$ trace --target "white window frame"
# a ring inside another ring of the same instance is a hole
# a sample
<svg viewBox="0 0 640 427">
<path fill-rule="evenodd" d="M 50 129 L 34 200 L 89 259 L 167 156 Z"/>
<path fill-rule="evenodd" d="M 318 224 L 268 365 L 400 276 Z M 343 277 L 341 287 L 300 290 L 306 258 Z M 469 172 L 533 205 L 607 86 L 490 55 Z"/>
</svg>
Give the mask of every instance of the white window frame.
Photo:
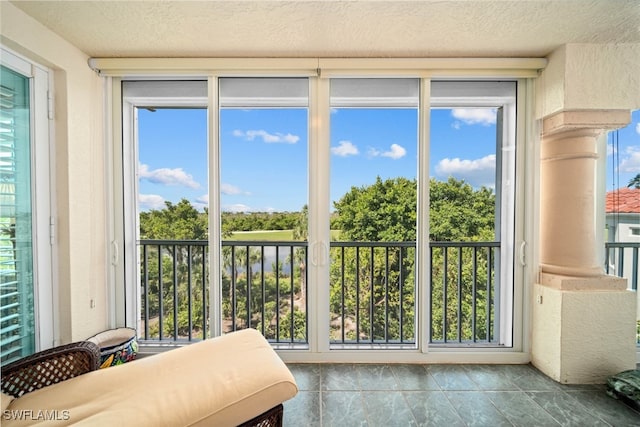
<svg viewBox="0 0 640 427">
<path fill-rule="evenodd" d="M 115 200 L 121 201 L 122 205 L 117 207 L 123 214 L 115 224 L 114 248 L 118 252 L 132 253 L 131 258 L 136 261 L 118 262 L 120 277 L 124 276 L 124 286 L 118 286 L 110 291 L 113 309 L 111 314 L 116 324 L 132 327 L 139 329 L 141 302 L 140 288 L 139 284 L 140 258 L 137 242 L 139 238 L 138 193 L 138 156 L 137 109 L 147 107 L 208 108 L 208 97 L 198 96 L 180 84 L 186 80 L 173 81 L 169 88 L 165 80 L 161 81 L 145 81 L 143 85 L 137 85 L 136 90 L 127 92 L 122 87 L 122 105 L 121 115 L 114 116 L 122 119 L 122 138 L 121 150 L 115 149 L 116 162 L 122 166 L 122 177 L 115 176 Z M 207 79 L 197 79 L 202 82 L 205 93 L 208 93 Z M 139 82 L 124 82 L 124 84 Z M 210 237 L 210 245 L 213 244 Z"/>
<path fill-rule="evenodd" d="M 55 243 L 55 217 L 53 216 L 55 199 L 55 178 L 52 173 L 54 161 L 51 146 L 52 136 L 53 102 L 49 96 L 53 85 L 49 70 L 45 67 L 30 60 L 12 51 L 4 46 L 0 46 L 0 61 L 2 65 L 30 79 L 30 100 L 31 112 L 30 116 L 31 160 L 32 220 L 32 235 L 34 295 L 35 343 L 36 351 L 47 349 L 59 344 L 59 306 L 57 284 L 54 279 Z"/>
<path fill-rule="evenodd" d="M 519 181 L 524 181 L 524 176 L 517 180 L 516 165 L 521 162 L 517 154 L 523 147 L 516 134 L 517 122 L 517 95 L 523 82 L 513 80 L 505 82 L 495 81 L 474 82 L 470 81 L 436 81 L 442 90 L 432 90 L 430 106 L 438 108 L 502 108 L 503 121 L 500 152 L 496 152 L 496 167 L 500 173 L 495 184 L 501 188 L 494 191 L 500 198 L 500 223 L 497 232 L 500 242 L 499 283 L 511 286 L 500 286 L 500 296 L 498 300 L 501 305 L 496 306 L 496 312 L 500 313 L 498 336 L 500 344 L 507 348 L 520 349 L 521 339 L 516 328 L 522 322 L 521 311 L 516 309 L 516 303 L 520 298 L 517 284 L 522 283 L 524 263 L 516 264 L 516 241 L 523 241 L 523 229 L 516 212 L 522 210 L 517 207 L 523 203 L 522 198 L 518 199 L 517 187 L 521 185 Z M 513 85 L 514 93 L 510 92 L 508 85 Z M 507 306 L 502 309 L 502 304 Z"/>
<path fill-rule="evenodd" d="M 527 160 L 526 167 L 524 140 L 532 137 L 534 133 L 531 123 L 525 120 L 526 112 L 532 105 L 532 82 L 524 79 L 536 75 L 528 70 L 491 71 L 484 70 L 479 73 L 480 79 L 490 82 L 502 79 L 516 82 L 518 97 L 507 101 L 509 114 L 514 113 L 516 103 L 518 107 L 517 124 L 506 130 L 511 138 L 518 141 L 518 148 L 513 163 L 521 171 L 531 168 L 529 174 L 521 173 L 516 184 L 513 209 L 508 214 L 515 218 L 516 229 L 512 230 L 513 239 L 503 237 L 502 241 L 509 241 L 510 247 L 501 247 L 501 253 L 511 255 L 509 262 L 514 265 L 513 276 L 507 283 L 514 283 L 513 295 L 506 295 L 512 302 L 511 314 L 501 321 L 512 325 L 501 329 L 512 331 L 513 341 L 501 337 L 501 341 L 510 344 L 505 348 L 460 348 L 428 349 L 428 331 L 424 327 L 418 337 L 417 351 L 369 351 L 365 350 L 343 351 L 329 350 L 322 337 L 329 327 L 322 320 L 326 315 L 318 307 L 328 306 L 328 289 L 311 288 L 308 296 L 318 302 L 309 306 L 309 319 L 317 319 L 317 328 L 309 330 L 309 351 L 288 350 L 280 353 L 286 361 L 315 361 L 320 353 L 324 361 L 376 361 L 380 358 L 402 362 L 475 361 L 515 363 L 523 363 L 529 360 L 525 338 L 528 325 L 528 311 L 525 295 L 533 273 L 525 265 L 526 256 L 531 254 L 525 238 L 535 239 L 535 231 L 523 221 L 525 204 L 535 211 L 535 200 L 525 194 L 524 188 L 536 188 L 531 173 L 535 174 L 534 160 Z M 419 138 L 421 146 L 428 146 L 429 134 L 430 81 L 447 79 L 447 70 L 427 76 L 413 69 L 387 68 L 342 69 L 317 69 L 318 77 L 305 66 L 299 70 L 294 67 L 279 68 L 270 63 L 268 67 L 252 67 L 238 71 L 241 67 L 233 60 L 234 66 L 203 72 L 200 67 L 198 74 L 186 69 L 183 75 L 173 67 L 167 74 L 155 69 L 151 72 L 145 67 L 135 70 L 101 68 L 111 60 L 99 59 L 91 63 L 103 75 L 108 76 L 113 85 L 114 134 L 118 135 L 120 130 L 118 126 L 120 94 L 117 84 L 123 75 L 132 75 L 151 80 L 162 80 L 208 79 L 209 135 L 211 149 L 208 162 L 217 165 L 219 152 L 215 151 L 218 143 L 218 78 L 243 76 L 264 77 L 276 76 L 283 77 L 310 76 L 310 115 L 318 120 L 311 119 L 309 133 L 310 148 L 309 155 L 316 159 L 309 163 L 309 185 L 316 189 L 328 185 L 328 178 L 322 176 L 322 170 L 329 166 L 329 128 L 317 123 L 328 123 L 329 115 L 329 78 L 345 76 L 380 77 L 421 77 Z M 315 200 L 310 190 L 309 247 L 328 259 L 329 248 L 323 237 L 329 233 L 324 225 L 322 209 L 328 195 L 320 192 Z M 423 284 L 429 279 L 418 270 L 417 321 L 423 325 L 429 301 Z M 126 301 L 140 301 L 134 296 L 115 295 L 114 310 L 126 307 L 127 324 L 136 324 L 138 315 Z M 428 256 L 428 238 L 420 234 L 424 227 L 419 227 L 419 239 L 423 243 L 417 248 L 424 271 L 428 271 L 428 264 L 424 264 L 424 258 Z M 428 149 L 419 153 L 419 176 L 428 177 Z M 423 189 L 419 197 L 419 211 L 428 216 L 428 189 Z M 328 273 L 322 268 L 308 270 L 309 281 L 327 279 Z M 468 80 L 476 71 L 464 72 L 459 70 L 449 74 L 457 77 L 456 81 Z M 210 193 L 215 196 L 219 178 L 216 174 L 210 174 Z M 210 214 L 215 216 L 220 202 L 210 198 Z M 210 244 L 215 246 L 214 238 L 219 232 L 212 223 Z M 212 278 L 220 271 L 212 261 L 210 271 Z M 220 304 L 214 299 L 217 294 L 212 280 L 212 304 Z M 215 323 L 211 323 L 212 336 L 220 335 Z M 137 213 L 125 214 L 125 221 L 137 218 Z M 130 282 L 134 276 L 133 271 L 125 274 L 126 280 Z M 128 251 L 132 247 L 129 242 L 120 242 Z M 212 250 L 211 261 L 220 258 Z M 216 60 L 215 65 L 226 64 L 226 60 Z M 123 133 L 132 132 L 124 124 Z M 536 67 L 545 65 L 538 61 L 534 61 Z M 117 191 L 119 177 L 114 176 Z M 456 98 L 455 106 L 460 106 L 460 99 Z M 320 212 L 314 220 L 313 212 Z M 320 60 L 330 64 L 331 60 Z"/>
</svg>

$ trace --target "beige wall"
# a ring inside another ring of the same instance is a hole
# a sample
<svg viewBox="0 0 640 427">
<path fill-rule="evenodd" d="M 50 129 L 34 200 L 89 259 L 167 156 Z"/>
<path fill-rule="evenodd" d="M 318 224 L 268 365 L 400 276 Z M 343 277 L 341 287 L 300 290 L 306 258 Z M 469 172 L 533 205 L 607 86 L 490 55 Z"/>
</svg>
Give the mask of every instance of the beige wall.
<svg viewBox="0 0 640 427">
<path fill-rule="evenodd" d="M 532 363 L 542 371 L 560 383 L 600 384 L 605 383 L 608 377 L 624 370 L 635 368 L 635 328 L 628 322 L 630 313 L 635 313 L 635 294 L 630 291 L 575 290 L 564 291 L 548 286 L 535 284 L 533 289 L 537 301 L 533 305 L 533 314 L 536 324 L 532 332 Z"/>
<path fill-rule="evenodd" d="M 569 44 L 559 48 L 550 54 L 548 65 L 538 80 L 536 102 L 536 117 L 542 118 L 563 110 L 580 110 L 591 109 L 614 110 L 619 109 L 634 110 L 640 107 L 640 44 Z"/>
<path fill-rule="evenodd" d="M 54 168 L 55 182 L 54 214 L 57 220 L 56 270 L 59 301 L 59 329 L 58 338 L 62 343 L 83 339 L 106 328 L 107 250 L 106 228 L 105 163 L 104 156 L 102 80 L 88 67 L 86 55 L 6 1 L 1 1 L 0 6 L 0 40 L 5 46 L 30 59 L 49 67 L 53 70 L 56 115 L 53 124 L 55 128 L 54 144 L 55 162 Z"/>
<path fill-rule="evenodd" d="M 539 251 L 542 271 L 539 284 L 533 284 L 531 342 L 532 363 L 555 380 L 565 383 L 603 382 L 610 374 L 635 367 L 637 346 L 635 342 L 636 298 L 635 293 L 625 290 L 627 281 L 604 276 L 600 256 L 604 243 L 597 218 L 602 205 L 598 203 L 599 189 L 604 176 L 598 169 L 603 152 L 597 148 L 600 134 L 627 125 L 631 110 L 640 108 L 640 44 L 568 44 L 549 54 L 547 68 L 543 71 L 536 85 L 536 118 L 542 120 L 540 174 L 540 201 L 541 207 Z M 614 280 L 622 281 L 613 287 Z"/>
</svg>

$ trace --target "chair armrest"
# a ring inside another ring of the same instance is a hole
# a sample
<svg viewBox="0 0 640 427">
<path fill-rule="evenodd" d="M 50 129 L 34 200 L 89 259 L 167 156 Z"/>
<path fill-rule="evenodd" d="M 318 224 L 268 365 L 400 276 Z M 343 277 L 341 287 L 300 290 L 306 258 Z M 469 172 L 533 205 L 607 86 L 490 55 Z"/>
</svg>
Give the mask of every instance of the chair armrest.
<svg viewBox="0 0 640 427">
<path fill-rule="evenodd" d="M 56 347 L 33 354 L 2 367 L 1 372 L 1 391 L 17 398 L 27 393 L 98 369 L 100 360 L 100 349 L 94 342 L 82 341 Z"/>
</svg>

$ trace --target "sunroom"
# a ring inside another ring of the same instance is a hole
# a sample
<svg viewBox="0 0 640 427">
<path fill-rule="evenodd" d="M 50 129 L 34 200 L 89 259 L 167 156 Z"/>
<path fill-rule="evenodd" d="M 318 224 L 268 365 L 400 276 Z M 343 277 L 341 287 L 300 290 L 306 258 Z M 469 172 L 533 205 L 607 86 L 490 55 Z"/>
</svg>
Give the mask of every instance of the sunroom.
<svg viewBox="0 0 640 427">
<path fill-rule="evenodd" d="M 3 145 L 3 228 L 3 261 L 13 261 L 11 281 L 3 270 L 3 290 L 19 275 L 30 297 L 19 299 L 20 311 L 2 311 L 2 363 L 57 345 L 84 339 L 102 330 L 125 326 L 137 329 L 142 353 L 153 353 L 250 326 L 261 331 L 288 363 L 530 364 L 560 384 L 602 383 L 608 375 L 637 366 L 637 274 L 624 278 L 605 274 L 605 250 L 631 255 L 623 263 L 637 265 L 637 243 L 605 248 L 605 197 L 611 174 L 632 173 L 640 98 L 640 9 L 635 1 L 600 1 L 466 2 L 1 2 L 2 100 L 25 100 L 24 104 L 3 104 L 3 111 L 30 111 L 29 116 L 16 115 L 15 142 Z M 152 212 L 179 208 L 183 198 L 205 225 L 198 235 L 151 233 Z M 268 227 L 243 229 L 233 219 L 291 213 L 299 222 L 278 228 L 299 231 L 279 238 L 264 237 Z M 612 135 L 630 135 L 626 168 L 608 163 Z M 448 206 L 445 202 L 455 192 L 471 194 Z M 31 152 L 16 149 L 20 136 Z M 174 186 L 162 196 L 152 188 Z M 32 223 L 19 219 L 24 211 Z"/>
</svg>

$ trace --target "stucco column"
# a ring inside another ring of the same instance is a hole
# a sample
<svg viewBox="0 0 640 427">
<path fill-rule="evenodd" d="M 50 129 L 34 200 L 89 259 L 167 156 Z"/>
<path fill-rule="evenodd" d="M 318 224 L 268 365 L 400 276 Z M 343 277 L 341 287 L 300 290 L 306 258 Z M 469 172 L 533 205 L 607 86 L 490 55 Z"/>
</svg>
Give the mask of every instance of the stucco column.
<svg viewBox="0 0 640 427">
<path fill-rule="evenodd" d="M 604 260 L 597 259 L 599 245 L 605 244 L 596 240 L 596 169 L 598 157 L 597 140 L 603 132 L 625 126 L 630 120 L 629 112 L 625 110 L 617 110 L 591 111 L 567 111 L 557 113 L 544 119 L 541 149 L 540 263 L 543 272 L 548 273 L 584 277 L 602 276 Z"/>
<path fill-rule="evenodd" d="M 540 281 L 533 286 L 533 297 L 531 349 L 532 363 L 552 378 L 563 383 L 603 383 L 609 375 L 635 367 L 635 325 L 636 301 L 634 292 L 628 291 L 626 279 L 605 275 L 599 249 L 604 243 L 596 221 L 597 173 L 598 158 L 604 154 L 597 151 L 597 140 L 602 133 L 626 125 L 630 119 L 629 111 L 611 110 L 565 111 L 544 118 L 541 146 L 540 227 Z"/>
</svg>

